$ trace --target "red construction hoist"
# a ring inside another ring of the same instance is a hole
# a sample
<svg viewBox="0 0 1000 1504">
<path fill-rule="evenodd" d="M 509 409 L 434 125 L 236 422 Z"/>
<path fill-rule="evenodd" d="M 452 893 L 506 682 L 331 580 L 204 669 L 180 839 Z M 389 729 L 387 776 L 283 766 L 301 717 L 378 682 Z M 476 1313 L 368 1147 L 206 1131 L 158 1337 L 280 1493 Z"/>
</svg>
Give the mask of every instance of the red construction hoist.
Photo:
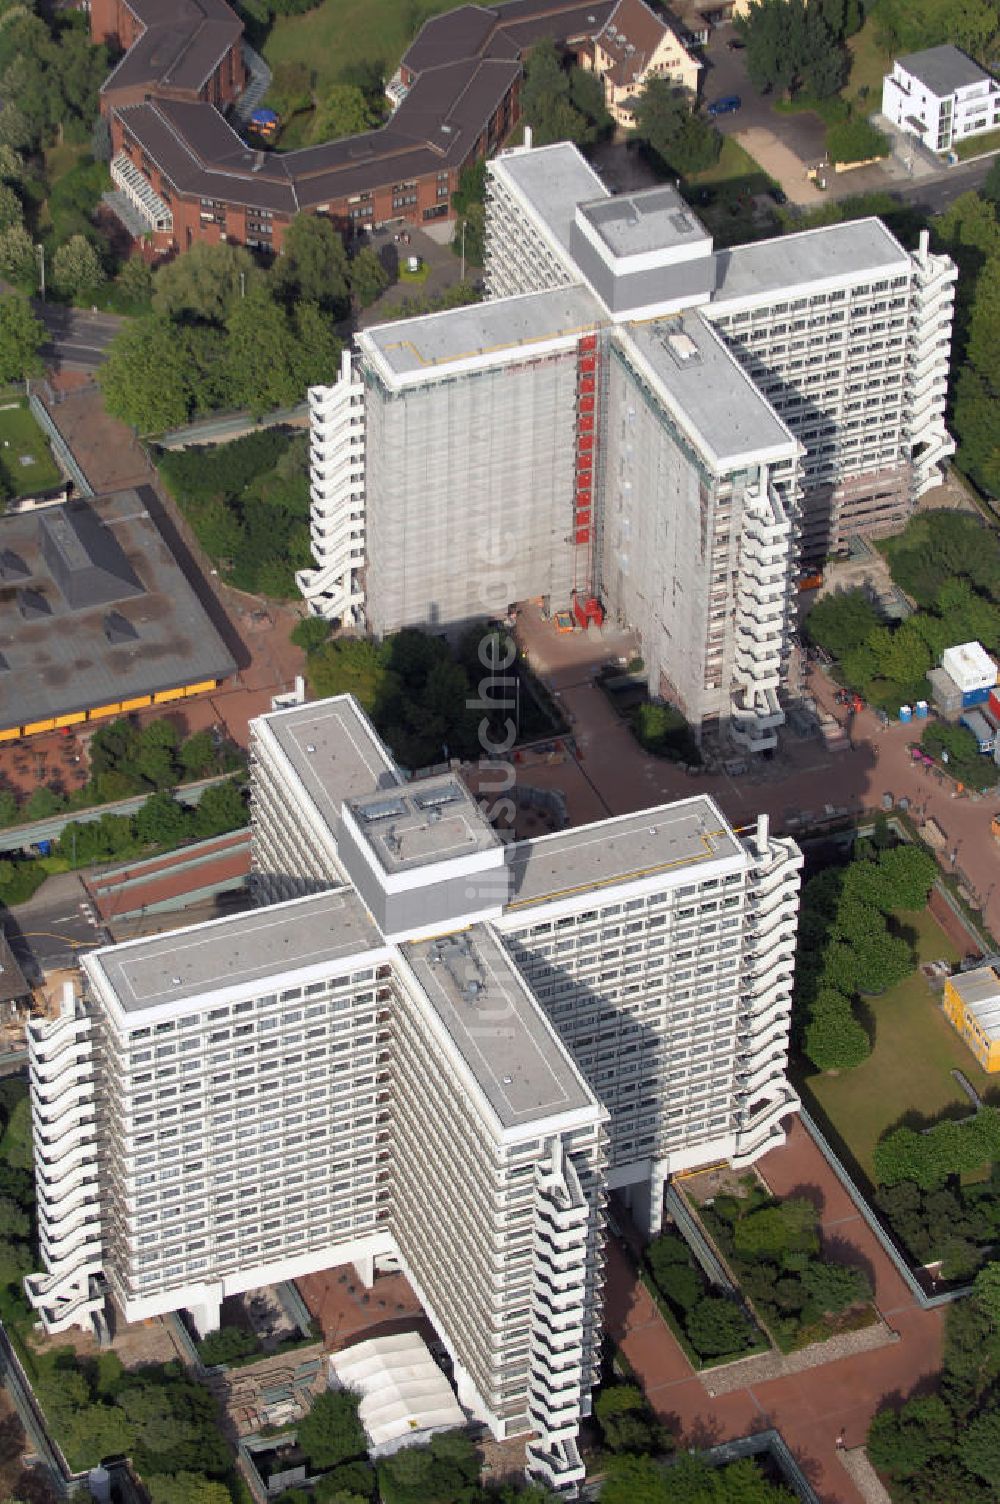
<svg viewBox="0 0 1000 1504">
<path fill-rule="evenodd" d="M 587 627 L 592 620 L 599 625 L 603 622 L 603 611 L 593 591 L 593 557 L 598 363 L 597 365 L 597 335 L 586 335 L 578 341 L 577 388 L 575 507 L 574 524 L 574 577 L 573 610 L 579 626 Z"/>
</svg>

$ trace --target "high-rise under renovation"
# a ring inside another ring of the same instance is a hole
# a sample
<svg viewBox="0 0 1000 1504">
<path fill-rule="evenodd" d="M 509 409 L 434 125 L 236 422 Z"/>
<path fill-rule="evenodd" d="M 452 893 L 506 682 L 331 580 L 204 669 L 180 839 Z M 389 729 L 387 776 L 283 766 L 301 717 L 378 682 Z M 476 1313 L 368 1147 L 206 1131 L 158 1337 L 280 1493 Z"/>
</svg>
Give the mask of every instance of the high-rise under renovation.
<svg viewBox="0 0 1000 1504">
<path fill-rule="evenodd" d="M 499 1438 L 524 1435 L 531 1474 L 571 1490 L 584 1476 L 575 1438 L 596 1376 L 600 1337 L 605 1198 L 620 1189 L 647 1228 L 658 1227 L 666 1176 L 722 1157 L 743 1165 L 783 1140 L 782 1118 L 798 1106 L 785 1074 L 800 861 L 794 842 L 770 836 L 766 819 L 738 834 L 705 795 L 533 839 L 503 843 L 455 770 L 407 782 L 353 700 L 340 698 L 267 714 L 252 726 L 253 873 L 261 904 L 252 912 L 87 953 L 82 996 L 66 996 L 61 1016 L 28 1023 L 42 1272 L 25 1283 L 47 1331 L 97 1319 L 108 1291 L 128 1321 L 185 1308 L 203 1332 L 217 1325 L 224 1296 L 351 1261 L 367 1282 L 382 1268 L 403 1268 L 452 1358 L 458 1399 Z"/>
<path fill-rule="evenodd" d="M 572 145 L 507 151 L 488 165 L 485 303 L 365 329 L 333 385 L 310 390 L 313 569 L 299 574 L 300 587 L 314 612 L 383 634 L 410 624 L 449 629 L 527 598 L 547 596 L 554 610 L 572 605 L 581 624 L 605 614 L 639 631 L 651 691 L 678 703 L 699 735 L 717 732 L 751 753 L 769 750 L 784 716 L 779 700 L 794 623 L 795 578 L 800 563 L 842 550 L 851 533 L 880 534 L 901 525 L 954 449 L 944 424 L 955 269 L 949 258 L 930 254 L 926 239 L 909 255 L 878 219 L 870 218 L 719 250 L 690 207 L 670 185 L 615 197 Z"/>
</svg>

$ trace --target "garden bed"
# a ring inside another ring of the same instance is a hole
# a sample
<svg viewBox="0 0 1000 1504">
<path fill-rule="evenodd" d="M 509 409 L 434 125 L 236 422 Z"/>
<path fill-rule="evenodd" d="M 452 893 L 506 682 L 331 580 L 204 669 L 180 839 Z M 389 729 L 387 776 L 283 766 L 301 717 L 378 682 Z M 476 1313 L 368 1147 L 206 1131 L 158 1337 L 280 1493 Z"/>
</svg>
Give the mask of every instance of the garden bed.
<svg viewBox="0 0 1000 1504">
<path fill-rule="evenodd" d="M 811 1201 L 801 1197 L 775 1199 L 752 1173 L 744 1177 L 740 1195 L 722 1193 L 699 1209 L 703 1222 L 752 1303 L 755 1315 L 783 1353 L 792 1353 L 809 1345 L 874 1324 L 879 1318 L 871 1302 L 872 1289 L 865 1272 L 840 1260 L 826 1258 L 822 1251 L 818 1214 Z"/>
<path fill-rule="evenodd" d="M 689 1362 L 697 1369 L 715 1367 L 767 1350 L 771 1345 L 739 1300 L 713 1286 L 695 1260 L 685 1240 L 677 1233 L 667 1231 L 656 1238 L 644 1249 L 641 1278 Z"/>
</svg>

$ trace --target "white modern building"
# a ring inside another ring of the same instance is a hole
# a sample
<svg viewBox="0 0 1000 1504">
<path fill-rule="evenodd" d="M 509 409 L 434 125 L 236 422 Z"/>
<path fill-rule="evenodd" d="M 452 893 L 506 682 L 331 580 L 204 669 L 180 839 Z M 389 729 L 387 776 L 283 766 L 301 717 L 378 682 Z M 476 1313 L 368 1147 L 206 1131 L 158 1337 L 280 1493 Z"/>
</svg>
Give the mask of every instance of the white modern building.
<svg viewBox="0 0 1000 1504">
<path fill-rule="evenodd" d="M 263 899 L 294 893 L 243 915 L 95 951 L 83 957 L 84 992 L 66 1000 L 59 1020 L 32 1020 L 28 1030 L 43 1272 L 25 1283 L 47 1331 L 91 1323 L 108 1293 L 128 1321 L 185 1307 L 203 1332 L 216 1325 L 225 1295 L 351 1261 L 369 1283 L 378 1267 L 403 1267 L 453 1359 L 459 1402 L 499 1437 L 525 1435 L 531 1473 L 569 1490 L 584 1476 L 575 1440 L 595 1377 L 601 1325 L 604 1208 L 608 1187 L 622 1189 L 648 1228 L 657 1228 L 669 1174 L 723 1157 L 742 1165 L 783 1140 L 782 1118 L 799 1105 L 785 1077 L 800 858 L 792 841 L 770 837 L 764 817 L 744 836 L 733 831 L 710 799 L 699 797 L 524 842 L 503 844 L 456 773 L 404 783 L 355 702 L 344 698 L 277 711 L 255 723 L 253 744 L 254 870 Z"/>
<path fill-rule="evenodd" d="M 696 216 L 671 186 L 614 198 L 573 146 L 508 151 L 489 164 L 485 303 L 366 329 L 333 386 L 311 389 L 313 569 L 298 578 L 312 611 L 384 634 L 411 624 L 446 630 L 541 594 L 556 608 L 597 598 L 611 617 L 640 631 L 651 690 L 676 702 L 694 726 L 757 753 L 775 746 L 799 562 L 841 551 L 851 533 L 879 534 L 901 526 L 955 448 L 944 426 L 955 268 L 923 244 L 910 256 L 875 218 L 718 251 Z"/>
<path fill-rule="evenodd" d="M 883 79 L 882 113 L 892 124 L 912 134 L 933 152 L 946 152 L 963 140 L 1000 128 L 1000 82 L 957 48 L 949 43 L 895 59 L 892 72 Z"/>
</svg>

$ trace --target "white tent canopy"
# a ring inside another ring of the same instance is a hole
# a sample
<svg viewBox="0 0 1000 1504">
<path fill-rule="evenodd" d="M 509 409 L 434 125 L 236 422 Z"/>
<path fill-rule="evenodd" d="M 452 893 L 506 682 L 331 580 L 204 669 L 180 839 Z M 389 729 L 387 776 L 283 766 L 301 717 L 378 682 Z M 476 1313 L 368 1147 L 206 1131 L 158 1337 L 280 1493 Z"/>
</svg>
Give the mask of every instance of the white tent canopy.
<svg viewBox="0 0 1000 1504">
<path fill-rule="evenodd" d="M 465 1425 L 466 1419 L 444 1374 L 432 1358 L 423 1339 L 415 1331 L 365 1340 L 329 1357 L 333 1386 L 346 1387 L 360 1394 L 359 1416 L 374 1451 L 389 1452 L 430 1432 Z"/>
</svg>

